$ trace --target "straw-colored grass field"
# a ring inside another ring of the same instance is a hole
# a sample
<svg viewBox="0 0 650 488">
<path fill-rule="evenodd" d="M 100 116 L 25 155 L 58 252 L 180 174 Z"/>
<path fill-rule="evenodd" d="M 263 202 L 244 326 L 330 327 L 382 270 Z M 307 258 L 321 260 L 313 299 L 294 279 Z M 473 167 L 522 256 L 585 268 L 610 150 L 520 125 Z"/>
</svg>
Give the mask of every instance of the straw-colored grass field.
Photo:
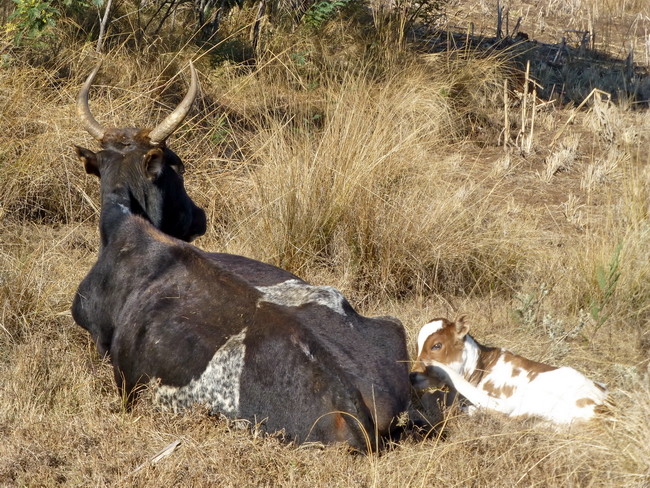
<svg viewBox="0 0 650 488">
<path fill-rule="evenodd" d="M 98 149 L 75 118 L 76 93 L 95 62 L 94 46 L 80 33 L 89 26 L 62 22 L 48 47 L 14 47 L 6 32 L 0 41 L 0 486 L 574 486 L 650 486 L 650 78 L 650 8 L 645 1 L 584 0 L 508 3 L 510 31 L 521 16 L 520 30 L 536 41 L 496 50 L 477 38 L 496 34 L 496 1 L 448 2 L 438 33 L 425 44 L 397 36 L 389 27 L 369 35 L 361 20 L 337 19 L 317 34 L 264 30 L 256 64 L 232 62 L 232 51 L 249 36 L 236 30 L 252 18 L 251 10 L 233 12 L 222 24 L 224 42 L 208 51 L 192 41 L 179 46 L 164 37 L 132 41 L 127 20 L 118 21 L 107 41 L 104 65 L 89 98 L 94 115 L 107 126 L 152 126 L 168 113 L 186 89 L 188 59 L 196 60 L 202 91 L 187 121 L 168 143 L 185 160 L 188 194 L 208 212 L 208 233 L 195 242 L 201 248 L 241 254 L 279 265 L 316 284 L 335 285 L 364 315 L 397 315 L 406 327 L 411 356 L 419 327 L 433 317 L 467 315 L 474 335 L 483 343 L 502 346 L 535 360 L 572 367 L 609 386 L 616 404 L 610 416 L 587 425 L 561 430 L 484 413 L 470 417 L 449 412 L 443 437 L 406 441 L 379 455 L 351 455 L 344 447 L 288 446 L 281 437 L 205 415 L 201 408 L 182 416 L 156 410 L 146 400 L 126 412 L 114 385 L 110 364 L 101 361 L 88 334 L 74 323 L 69 311 L 74 292 L 96 258 L 98 247 L 99 184 L 76 159 L 72 144 Z M 177 440 L 178 448 L 154 463 L 154 455 Z M 525 82 L 526 60 L 536 84 Z M 598 35 L 580 45 L 585 29 Z"/>
</svg>

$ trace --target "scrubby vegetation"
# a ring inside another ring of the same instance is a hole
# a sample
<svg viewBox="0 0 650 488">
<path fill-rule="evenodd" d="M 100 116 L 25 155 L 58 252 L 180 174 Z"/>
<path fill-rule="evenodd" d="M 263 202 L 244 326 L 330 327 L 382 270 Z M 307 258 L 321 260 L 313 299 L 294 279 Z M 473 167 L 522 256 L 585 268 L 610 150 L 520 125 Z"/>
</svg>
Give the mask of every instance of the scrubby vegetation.
<svg viewBox="0 0 650 488">
<path fill-rule="evenodd" d="M 222 1 L 220 12 L 185 2 L 121 2 L 112 7 L 101 54 L 95 53 L 105 3 L 49 2 L 39 14 L 22 1 L 0 12 L 5 29 L 0 37 L 0 435 L 0 485 L 156 485 L 417 486 L 646 486 L 650 481 L 650 305 L 650 145 L 649 8 L 645 1 L 581 0 L 535 4 L 524 0 L 507 4 L 498 39 L 496 2 L 403 2 L 393 11 L 356 0 L 302 4 L 302 10 L 282 2 L 266 5 Z M 594 425 L 562 432 L 490 415 L 449 417 L 445 437 L 405 442 L 380 455 L 352 456 L 341 446 L 300 448 L 197 411 L 183 417 L 157 411 L 145 402 L 126 412 L 115 389 L 110 365 L 100 360 L 88 335 L 73 323 L 69 310 L 75 289 L 93 262 L 98 249 L 98 184 L 75 159 L 72 144 L 97 148 L 75 120 L 75 95 L 99 55 L 105 59 L 89 104 L 105 126 L 154 126 L 185 93 L 187 60 L 192 59 L 200 72 L 201 94 L 185 124 L 169 143 L 186 162 L 188 192 L 208 214 L 209 232 L 196 243 L 204 249 L 238 253 L 279 265 L 314 283 L 337 286 L 363 314 L 392 314 L 403 320 L 412 346 L 419 327 L 434 316 L 467 314 L 478 338 L 537 360 L 574 367 L 610 387 L 617 405 L 611 416 Z M 177 440 L 181 446 L 158 462 L 149 462 L 158 451 Z"/>
</svg>

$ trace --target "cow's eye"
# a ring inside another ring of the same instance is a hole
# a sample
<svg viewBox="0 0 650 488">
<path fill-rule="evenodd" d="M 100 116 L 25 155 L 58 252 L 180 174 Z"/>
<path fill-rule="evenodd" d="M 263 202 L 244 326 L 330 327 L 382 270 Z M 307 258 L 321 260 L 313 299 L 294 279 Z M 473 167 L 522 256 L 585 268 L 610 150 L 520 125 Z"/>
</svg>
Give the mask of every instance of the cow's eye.
<svg viewBox="0 0 650 488">
<path fill-rule="evenodd" d="M 437 350 L 441 349 L 442 345 L 441 343 L 437 343 L 432 346 L 431 350 Z"/>
</svg>

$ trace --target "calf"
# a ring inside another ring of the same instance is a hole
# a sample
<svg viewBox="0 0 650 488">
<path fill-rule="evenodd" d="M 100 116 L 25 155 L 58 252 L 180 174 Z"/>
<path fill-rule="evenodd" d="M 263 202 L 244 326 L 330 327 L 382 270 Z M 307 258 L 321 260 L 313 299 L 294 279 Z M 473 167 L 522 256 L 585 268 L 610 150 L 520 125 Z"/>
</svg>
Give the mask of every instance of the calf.
<svg viewBox="0 0 650 488">
<path fill-rule="evenodd" d="M 102 150 L 97 153 L 77 146 L 77 153 L 87 172 L 100 178 L 101 213 L 99 221 L 101 245 L 97 261 L 79 286 L 71 310 L 76 323 L 90 332 L 100 354 L 110 357 L 118 387 L 131 403 L 143 385 L 151 385 L 154 401 L 178 411 L 197 403 L 207 405 L 211 412 L 260 423 L 269 431 L 284 430 L 287 438 L 295 441 L 346 442 L 357 449 L 377 448 L 375 438 L 390 436 L 397 425 L 392 420 L 407 408 L 409 397 L 406 339 L 402 324 L 393 317 L 368 318 L 358 314 L 340 292 L 328 286 L 313 286 L 284 270 L 249 258 L 222 253 L 207 253 L 187 242 L 206 231 L 206 215 L 187 195 L 182 178 L 183 163 L 166 145 L 166 139 L 182 122 L 197 91 L 197 77 L 193 66 L 191 87 L 179 107 L 154 129 L 106 129 L 93 118 L 88 107 L 88 92 L 99 65 L 86 81 L 78 96 L 78 114 L 86 129 L 98 140 Z"/>
<path fill-rule="evenodd" d="M 442 382 L 463 396 L 475 406 L 497 411 L 514 417 L 537 416 L 557 424 L 568 424 L 576 420 L 589 420 L 602 410 L 609 394 L 605 387 L 588 379 L 576 370 L 568 367 L 558 368 L 524 358 L 503 349 L 483 346 L 468 334 L 469 326 L 462 316 L 455 324 L 444 318 L 435 319 L 421 328 L 418 338 L 418 355 L 410 379 L 415 389 L 424 389 Z"/>
</svg>

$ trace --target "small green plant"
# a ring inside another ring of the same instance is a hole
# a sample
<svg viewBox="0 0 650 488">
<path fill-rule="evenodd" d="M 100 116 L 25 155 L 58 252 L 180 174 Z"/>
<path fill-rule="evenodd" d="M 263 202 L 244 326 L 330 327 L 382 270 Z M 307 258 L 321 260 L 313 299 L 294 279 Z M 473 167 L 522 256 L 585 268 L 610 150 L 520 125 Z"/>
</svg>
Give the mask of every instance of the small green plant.
<svg viewBox="0 0 650 488">
<path fill-rule="evenodd" d="M 309 26 L 318 29 L 320 28 L 333 18 L 340 10 L 349 4 L 354 0 L 324 0 L 311 6 L 304 16 L 304 23 Z"/>
<path fill-rule="evenodd" d="M 23 39 L 35 39 L 43 35 L 49 28 L 54 27 L 61 14 L 60 10 L 54 7 L 51 1 L 47 0 L 14 0 L 16 7 L 15 12 L 9 17 L 9 21 L 5 27 L 5 32 L 13 37 L 15 45 L 19 45 Z"/>
<path fill-rule="evenodd" d="M 526 294 L 515 294 L 514 298 L 521 304 L 512 311 L 513 318 L 524 327 L 531 327 L 535 325 L 539 322 L 539 316 L 542 302 L 547 295 L 549 294 L 550 290 L 544 282 L 539 286 L 539 291 Z"/>
<path fill-rule="evenodd" d="M 211 135 L 211 140 L 213 144 L 217 145 L 222 143 L 227 140 L 231 132 L 226 122 L 226 116 L 224 115 L 219 118 Z"/>
<path fill-rule="evenodd" d="M 592 335 L 592 339 L 601 327 L 602 327 L 609 317 L 609 313 L 604 312 L 611 300 L 620 276 L 619 266 L 622 247 L 622 242 L 619 242 L 616 247 L 608 265 L 607 271 L 604 266 L 600 265 L 596 267 L 596 280 L 600 291 L 599 295 L 591 300 L 590 307 L 590 314 L 595 323 Z"/>
<path fill-rule="evenodd" d="M 300 52 L 294 53 L 290 53 L 290 57 L 295 64 L 295 65 L 299 67 L 304 66 L 308 63 L 307 57 L 309 56 L 310 52 L 308 51 L 302 51 Z"/>
<path fill-rule="evenodd" d="M 0 67 L 4 68 L 5 67 L 9 66 L 12 62 L 13 61 L 11 55 L 7 54 L 2 54 L 0 57 Z"/>
<path fill-rule="evenodd" d="M 20 45 L 23 41 L 42 41 L 44 37 L 51 35 L 51 30 L 63 15 L 81 12 L 91 7 L 101 8 L 105 0 L 13 0 L 17 8 L 9 18 L 4 30 L 6 34 L 12 37 L 16 46 Z"/>
<path fill-rule="evenodd" d="M 45 36 L 52 35 L 50 31 L 64 14 L 84 11 L 92 6 L 99 8 L 104 4 L 104 0 L 13 0 L 17 8 L 9 18 L 4 30 L 6 34 L 12 37 L 16 46 L 20 45 L 23 41 L 42 41 Z"/>
<path fill-rule="evenodd" d="M 559 360 L 563 358 L 570 352 L 571 348 L 570 342 L 580 336 L 585 326 L 590 320 L 589 314 L 580 309 L 577 324 L 570 331 L 565 328 L 563 320 L 553 317 L 551 313 L 547 313 L 542 320 L 542 327 L 548 336 L 552 341 L 549 352 L 551 353 L 555 360 Z"/>
</svg>

